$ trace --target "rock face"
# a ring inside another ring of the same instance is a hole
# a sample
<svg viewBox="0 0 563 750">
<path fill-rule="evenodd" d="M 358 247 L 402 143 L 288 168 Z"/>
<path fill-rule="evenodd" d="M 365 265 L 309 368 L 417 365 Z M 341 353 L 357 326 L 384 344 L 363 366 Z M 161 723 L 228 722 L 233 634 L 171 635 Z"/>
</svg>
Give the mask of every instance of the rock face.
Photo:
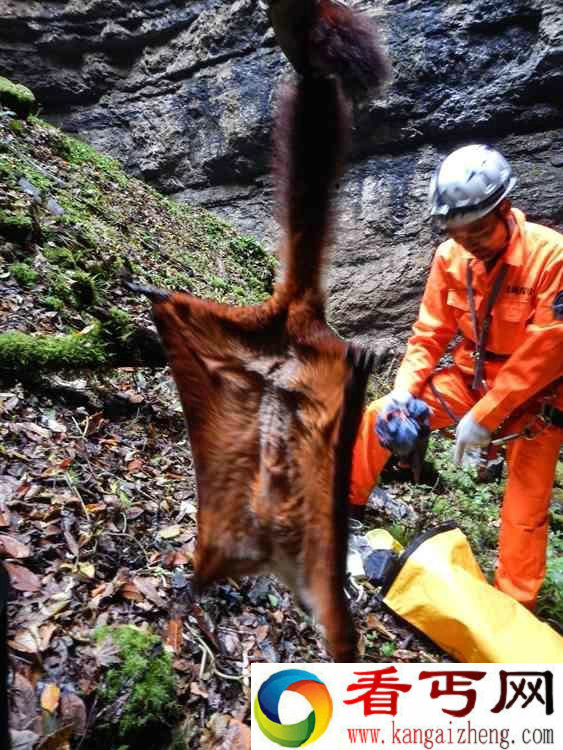
<svg viewBox="0 0 563 750">
<path fill-rule="evenodd" d="M 342 333 L 373 341 L 403 341 L 413 320 L 438 235 L 426 219 L 427 185 L 440 157 L 458 145 L 480 140 L 496 144 L 511 161 L 519 178 L 513 201 L 531 218 L 562 229 L 563 132 L 563 17 L 559 0 L 371 0 L 355 0 L 352 4 L 376 16 L 393 64 L 393 81 L 384 97 L 359 107 L 349 168 L 341 184 L 332 269 L 329 276 L 332 321 Z M 33 89 L 48 119 L 121 159 L 129 170 L 181 199 L 207 206 L 274 249 L 277 236 L 269 171 L 272 116 L 276 84 L 288 71 L 257 1 L 180 0 L 85 0 L 0 1 L 0 71 Z"/>
</svg>

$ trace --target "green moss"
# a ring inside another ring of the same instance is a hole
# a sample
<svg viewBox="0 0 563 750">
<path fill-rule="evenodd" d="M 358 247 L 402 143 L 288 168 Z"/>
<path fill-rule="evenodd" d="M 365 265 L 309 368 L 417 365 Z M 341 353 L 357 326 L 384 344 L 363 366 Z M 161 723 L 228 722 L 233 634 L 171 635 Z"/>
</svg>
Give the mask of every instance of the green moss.
<svg viewBox="0 0 563 750">
<path fill-rule="evenodd" d="M 48 370 L 85 369 L 99 367 L 105 363 L 108 355 L 100 324 L 94 324 L 84 333 L 75 333 L 61 336 L 53 335 L 34 335 L 13 331 L 0 334 L 0 368 L 14 371 L 31 370 Z"/>
<path fill-rule="evenodd" d="M 76 306 L 76 300 L 71 285 L 71 278 L 66 273 L 62 272 L 61 273 L 49 274 L 47 278 L 47 284 L 52 295 L 57 297 L 62 300 L 68 305 Z"/>
<path fill-rule="evenodd" d="M 110 319 L 104 323 L 104 327 L 111 337 L 123 342 L 130 336 L 136 326 L 128 313 L 116 307 L 112 307 L 110 310 Z"/>
<path fill-rule="evenodd" d="M 125 738 L 131 733 L 135 733 L 147 726 L 162 723 L 174 716 L 177 711 L 176 696 L 176 680 L 172 665 L 171 656 L 163 651 L 160 638 L 131 626 L 100 627 L 94 632 L 96 642 L 100 645 L 110 640 L 119 649 L 120 663 L 108 670 L 98 691 L 101 702 L 110 706 L 118 701 L 121 708 L 117 727 L 120 737 Z"/>
<path fill-rule="evenodd" d="M 52 247 L 48 248 L 44 248 L 43 251 L 44 256 L 48 259 L 51 264 L 59 266 L 63 268 L 72 269 L 76 268 L 76 261 L 74 255 L 68 248 L 60 247 Z"/>
<path fill-rule="evenodd" d="M 95 281 L 90 275 L 83 271 L 77 271 L 73 273 L 74 279 L 72 283 L 72 290 L 77 308 L 86 308 L 96 303 L 98 294 Z"/>
<path fill-rule="evenodd" d="M 247 274 L 254 293 L 260 296 L 264 296 L 272 292 L 276 268 L 278 264 L 275 258 L 265 251 L 255 238 L 242 236 L 238 236 L 229 240 L 228 251 L 234 260 Z"/>
<path fill-rule="evenodd" d="M 15 135 L 20 135 L 24 132 L 25 128 L 24 123 L 19 119 L 14 119 L 9 123 L 9 127 L 12 133 L 17 134 Z"/>
<path fill-rule="evenodd" d="M 557 623 L 563 622 L 563 537 L 560 526 L 553 522 L 557 519 L 552 519 L 551 529 L 549 534 L 546 576 L 544 584 L 539 594 L 536 611 L 538 615 L 548 618 Z"/>
<path fill-rule="evenodd" d="M 9 270 L 19 284 L 23 288 L 31 288 L 36 284 L 39 274 L 35 271 L 27 263 L 21 262 L 19 263 L 15 263 L 9 266 Z"/>
<path fill-rule="evenodd" d="M 125 185 L 127 180 L 118 161 L 106 155 L 101 154 L 88 144 L 75 138 L 61 134 L 57 146 L 57 150 L 60 155 L 72 164 L 78 165 L 89 164 L 95 167 L 105 173 L 113 176 L 120 184 Z"/>
<path fill-rule="evenodd" d="M 65 306 L 64 302 L 59 298 L 52 295 L 48 295 L 41 300 L 44 305 L 49 309 L 59 312 L 63 310 Z"/>
<path fill-rule="evenodd" d="M 24 119 L 28 118 L 30 114 L 36 110 L 37 104 L 35 97 L 31 90 L 21 84 L 16 84 L 0 75 L 0 104 L 13 111 L 20 117 Z"/>
<path fill-rule="evenodd" d="M 86 272 L 81 270 L 72 270 L 68 269 L 55 273 L 50 273 L 47 277 L 47 284 L 51 295 L 55 296 L 64 301 L 67 305 L 72 306 L 78 309 L 85 309 L 95 304 L 98 300 L 98 290 L 95 278 Z"/>
<path fill-rule="evenodd" d="M 5 213 L 0 213 L 0 234 L 8 241 L 20 244 L 26 241 L 32 231 L 32 223 L 30 217 L 20 213 L 13 214 Z"/>
</svg>

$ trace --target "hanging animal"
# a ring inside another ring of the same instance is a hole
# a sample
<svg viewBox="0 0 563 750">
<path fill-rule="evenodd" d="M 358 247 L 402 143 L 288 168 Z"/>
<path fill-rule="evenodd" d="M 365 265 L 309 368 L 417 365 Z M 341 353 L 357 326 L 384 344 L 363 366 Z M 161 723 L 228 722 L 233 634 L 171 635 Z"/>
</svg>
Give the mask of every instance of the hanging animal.
<svg viewBox="0 0 563 750">
<path fill-rule="evenodd" d="M 373 356 L 367 351 L 336 336 L 326 322 L 322 277 L 327 261 L 332 194 L 341 168 L 351 121 L 346 94 L 357 96 L 381 85 L 388 70 L 369 19 L 332 0 L 271 0 L 268 11 L 279 41 L 297 70 L 299 78 L 285 89 L 277 106 L 274 168 L 284 235 L 281 253 L 284 270 L 269 300 L 256 306 L 235 307 L 201 299 L 189 294 L 159 290 L 129 283 L 129 289 L 145 293 L 152 299 L 154 320 L 166 352 L 186 419 L 194 460 L 198 498 L 198 537 L 194 563 L 196 584 L 200 589 L 221 578 L 274 572 L 287 582 L 324 627 L 330 652 L 336 661 L 354 661 L 356 638 L 344 590 L 347 550 L 348 514 L 347 505 L 351 458 Z"/>
</svg>

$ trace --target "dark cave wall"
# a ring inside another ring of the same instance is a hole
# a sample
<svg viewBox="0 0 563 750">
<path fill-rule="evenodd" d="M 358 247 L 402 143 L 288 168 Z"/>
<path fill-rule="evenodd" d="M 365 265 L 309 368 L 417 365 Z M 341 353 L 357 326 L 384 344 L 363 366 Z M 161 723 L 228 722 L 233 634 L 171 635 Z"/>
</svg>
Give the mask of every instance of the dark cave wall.
<svg viewBox="0 0 563 750">
<path fill-rule="evenodd" d="M 376 16 L 393 64 L 393 80 L 385 96 L 362 105 L 356 112 L 356 127 L 348 171 L 342 180 L 335 231 L 334 261 L 329 276 L 331 320 L 341 332 L 373 341 L 403 341 L 414 318 L 437 236 L 426 217 L 427 183 L 441 156 L 456 146 L 483 140 L 497 145 L 512 162 L 519 179 L 513 201 L 533 219 L 563 229 L 563 17 L 559 0 L 528 0 L 448 2 L 444 0 L 381 0 L 350 3 Z M 177 198 L 204 205 L 275 248 L 278 231 L 273 217 L 270 167 L 272 115 L 276 85 L 289 69 L 275 45 L 264 14 L 255 0 L 203 0 L 196 2 L 103 0 L 44 2 L 0 2 L 0 67 L 5 75 L 31 86 L 41 102 L 44 117 L 121 159 L 129 170 Z"/>
</svg>

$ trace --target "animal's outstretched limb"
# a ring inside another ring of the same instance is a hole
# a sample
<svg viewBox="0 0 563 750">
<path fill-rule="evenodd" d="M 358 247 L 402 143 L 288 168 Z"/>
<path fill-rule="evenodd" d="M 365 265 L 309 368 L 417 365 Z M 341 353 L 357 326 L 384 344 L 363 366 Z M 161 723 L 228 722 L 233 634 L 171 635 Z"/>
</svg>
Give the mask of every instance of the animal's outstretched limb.
<svg viewBox="0 0 563 750">
<path fill-rule="evenodd" d="M 364 90 L 383 77 L 385 67 L 366 22 L 331 0 L 303 1 L 311 13 L 304 16 L 303 27 L 276 28 L 288 50 L 298 50 L 299 81 L 286 91 L 278 112 L 277 175 L 285 236 L 282 253 L 286 269 L 271 298 L 259 306 L 238 308 L 133 284 L 129 288 L 151 296 L 155 322 L 167 354 L 187 421 L 195 467 L 198 496 L 198 536 L 194 564 L 194 583 L 200 588 L 222 577 L 274 571 L 287 581 L 323 623 L 332 655 L 339 660 L 354 660 L 355 635 L 344 592 L 347 548 L 348 493 L 352 453 L 372 359 L 360 346 L 350 345 L 334 334 L 325 321 L 325 297 L 320 280 L 326 264 L 331 204 L 350 124 L 343 94 Z M 272 13 L 289 4 L 281 0 Z"/>
</svg>

